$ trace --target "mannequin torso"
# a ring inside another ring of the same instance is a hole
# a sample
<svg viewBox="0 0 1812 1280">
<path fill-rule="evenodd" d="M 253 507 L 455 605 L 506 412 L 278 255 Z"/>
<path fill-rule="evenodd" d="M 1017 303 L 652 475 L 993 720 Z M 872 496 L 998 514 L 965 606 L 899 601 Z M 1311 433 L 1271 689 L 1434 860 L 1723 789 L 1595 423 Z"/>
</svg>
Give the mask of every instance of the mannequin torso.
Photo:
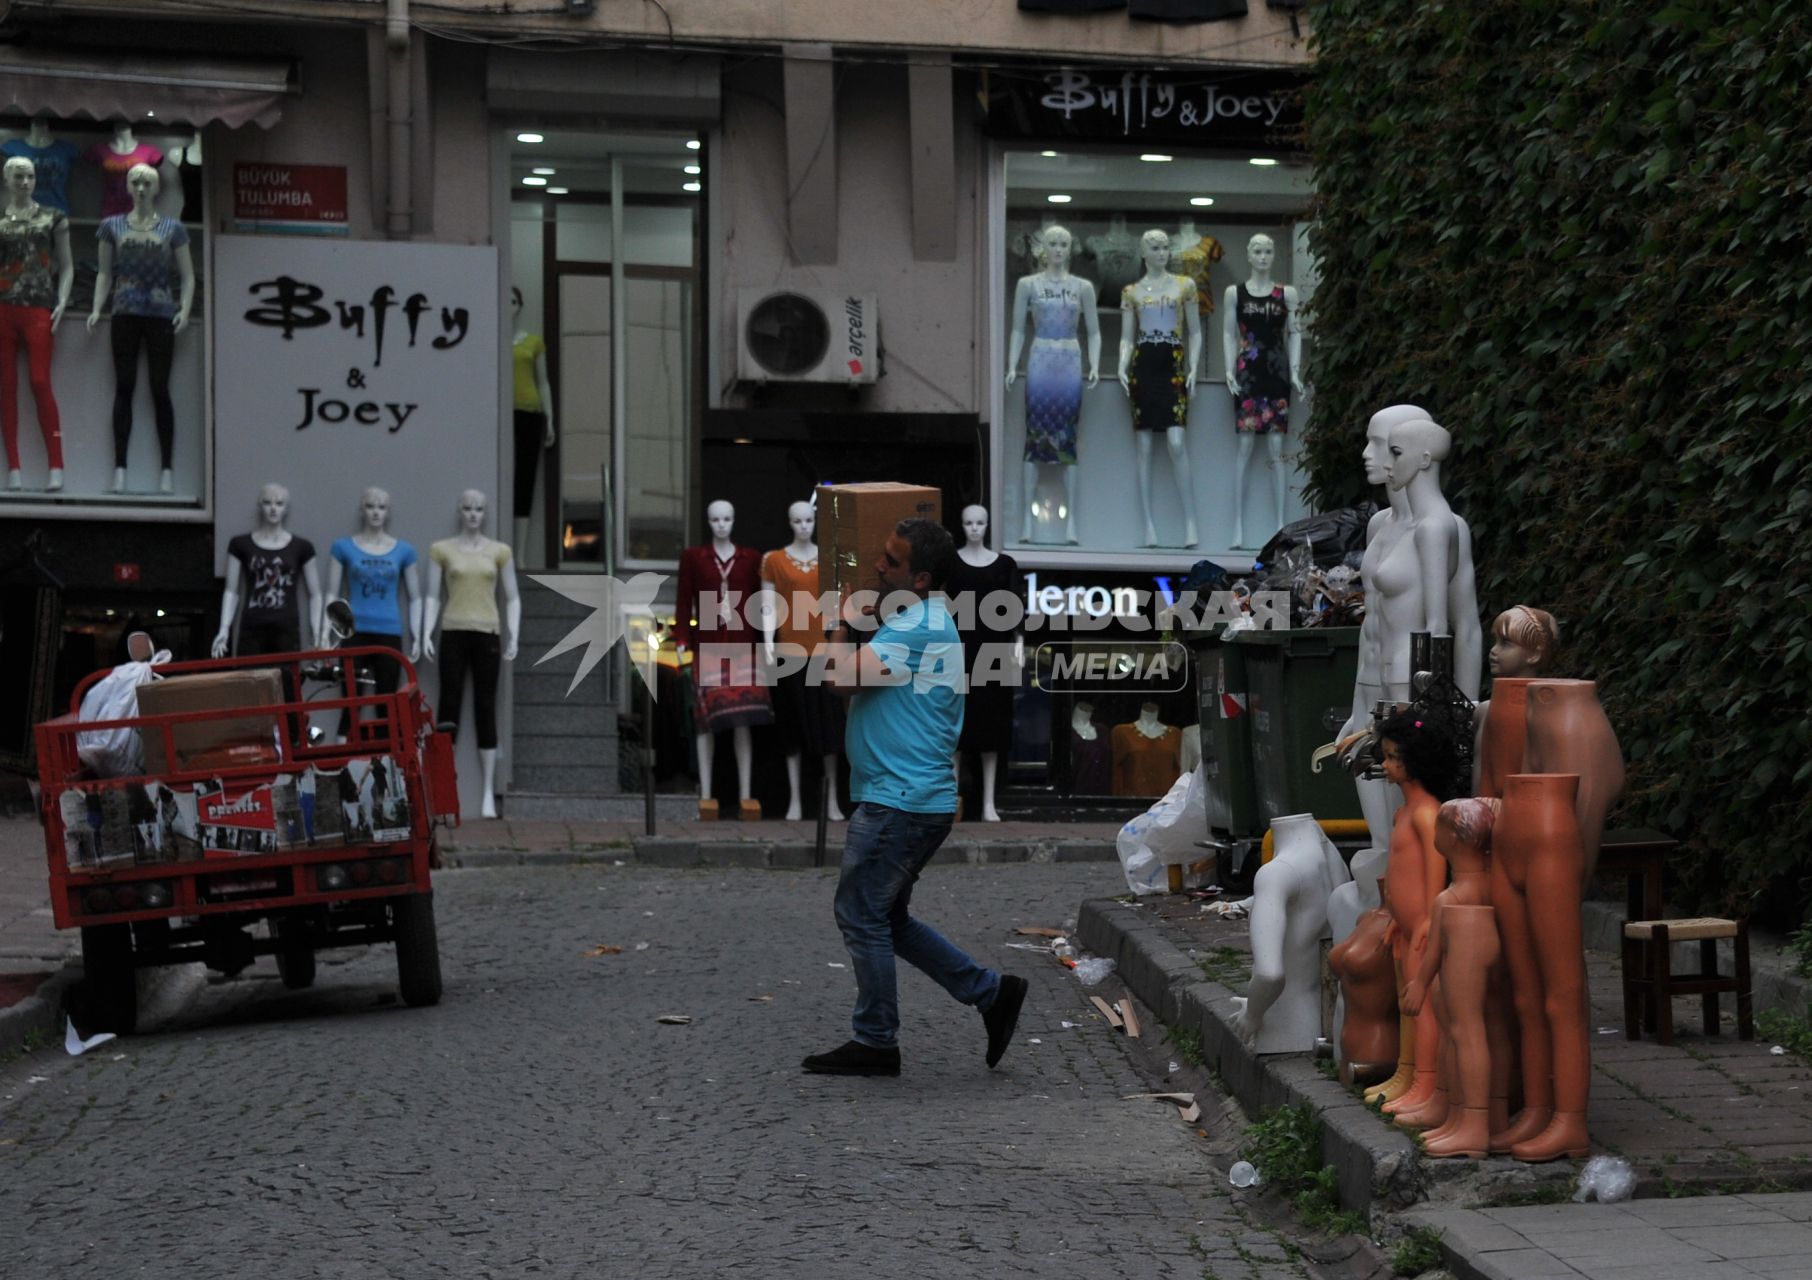
<svg viewBox="0 0 1812 1280">
<path fill-rule="evenodd" d="M 28 159 L 34 165 L 36 184 L 35 198 L 38 202 L 66 215 L 70 213 L 67 195 L 67 185 L 73 163 L 80 155 L 79 149 L 71 142 L 54 138 L 45 119 L 40 117 L 33 120 L 26 136 L 21 139 L 10 139 L 0 145 L 0 155 Z"/>
<path fill-rule="evenodd" d="M 103 186 L 100 215 L 103 219 L 126 213 L 132 206 L 132 199 L 126 184 L 127 175 L 135 165 L 144 164 L 155 170 L 163 165 L 166 156 L 157 148 L 137 141 L 129 124 L 117 125 L 109 143 L 92 145 L 85 154 L 85 160 L 101 169 Z"/>
</svg>

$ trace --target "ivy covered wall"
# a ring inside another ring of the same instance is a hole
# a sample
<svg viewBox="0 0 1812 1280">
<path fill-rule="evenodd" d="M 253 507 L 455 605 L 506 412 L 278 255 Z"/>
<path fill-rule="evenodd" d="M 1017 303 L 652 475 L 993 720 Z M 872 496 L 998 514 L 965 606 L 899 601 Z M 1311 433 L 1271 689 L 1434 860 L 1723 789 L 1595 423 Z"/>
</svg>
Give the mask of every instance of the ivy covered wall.
<svg viewBox="0 0 1812 1280">
<path fill-rule="evenodd" d="M 1314 305 L 1316 425 L 1303 441 L 1314 499 L 1329 508 L 1365 494 L 1358 461 L 1366 418 L 1387 403 L 1417 402 L 1454 432 L 1444 488 L 1474 530 L 1484 622 L 1512 603 L 1543 605 L 1561 618 L 1566 645 L 1560 673 L 1596 679 L 1632 769 L 1617 825 L 1656 825 L 1686 840 L 1670 895 L 1787 922 L 1804 910 L 1812 885 L 1812 421 L 1812 9 L 1799 0 L 1549 1 L 1324 0 L 1316 6 L 1317 74 L 1308 96 L 1308 128 L 1319 192 L 1313 241 L 1323 274 Z"/>
</svg>

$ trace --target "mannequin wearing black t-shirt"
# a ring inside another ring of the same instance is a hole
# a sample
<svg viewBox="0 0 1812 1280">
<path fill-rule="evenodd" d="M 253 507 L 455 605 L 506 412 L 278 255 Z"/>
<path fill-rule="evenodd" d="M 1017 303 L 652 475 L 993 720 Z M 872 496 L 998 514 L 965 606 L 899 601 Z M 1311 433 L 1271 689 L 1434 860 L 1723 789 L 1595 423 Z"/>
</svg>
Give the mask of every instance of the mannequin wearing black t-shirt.
<svg viewBox="0 0 1812 1280">
<path fill-rule="evenodd" d="M 319 634 L 324 601 L 312 544 L 284 528 L 290 494 L 284 486 L 274 483 L 263 486 L 259 497 L 260 526 L 251 532 L 235 536 L 229 543 L 220 625 L 210 651 L 217 658 L 227 653 L 235 619 L 239 624 L 239 656 L 293 652 L 302 649 L 301 588 L 307 588 L 309 637 Z"/>
</svg>

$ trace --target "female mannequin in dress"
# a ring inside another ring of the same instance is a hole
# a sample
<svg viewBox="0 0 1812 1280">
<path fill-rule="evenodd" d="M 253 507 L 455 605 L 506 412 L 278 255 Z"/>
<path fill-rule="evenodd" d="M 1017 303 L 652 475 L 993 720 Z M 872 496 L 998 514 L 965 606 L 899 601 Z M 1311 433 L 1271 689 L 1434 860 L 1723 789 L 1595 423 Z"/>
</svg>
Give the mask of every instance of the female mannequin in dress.
<svg viewBox="0 0 1812 1280">
<path fill-rule="evenodd" d="M 1158 704 L 1150 701 L 1143 703 L 1136 721 L 1115 726 L 1112 737 L 1114 794 L 1120 796 L 1162 796 L 1181 774 L 1181 731 L 1160 721 Z"/>
<path fill-rule="evenodd" d="M 1246 999 L 1237 998 L 1233 1029 L 1261 1054 L 1311 1051 L 1321 1032 L 1321 939 L 1327 935 L 1326 907 L 1333 890 L 1350 878 L 1344 860 L 1310 813 L 1276 818 L 1271 825 L 1275 854 L 1255 875 L 1250 908 L 1250 935 L 1253 969 Z"/>
<path fill-rule="evenodd" d="M 545 361 L 546 341 L 522 326 L 523 295 L 518 287 L 511 288 L 514 449 L 514 545 L 518 555 L 523 554 L 539 473 L 541 453 L 554 445 L 556 438 L 553 404 Z"/>
<path fill-rule="evenodd" d="M 168 389 L 176 336 L 186 328 L 194 295 L 195 279 L 188 234 L 179 221 L 158 215 L 154 206 L 160 183 L 156 169 L 147 163 L 132 167 L 126 182 L 131 201 L 131 211 L 103 219 L 98 233 L 99 265 L 88 329 L 94 329 L 110 289 L 114 292 L 109 332 L 115 373 L 113 416 L 115 467 L 111 492 L 124 492 L 139 352 L 145 349 L 161 460 L 159 492 L 173 492 L 174 411 Z"/>
<path fill-rule="evenodd" d="M 1199 233 L 1193 218 L 1185 217 L 1181 221 L 1173 246 L 1173 260 L 1179 273 L 1191 279 L 1196 284 L 1198 309 L 1204 323 L 1211 318 L 1215 309 L 1215 298 L 1210 285 L 1212 267 L 1224 258 L 1225 248 L 1213 236 Z"/>
<path fill-rule="evenodd" d="M 1439 1094 L 1434 1103 L 1419 1113 L 1399 1112 L 1395 1118 L 1400 1125 L 1429 1128 L 1421 1140 L 1428 1156 L 1482 1158 L 1488 1153 L 1492 1105 L 1492 1068 L 1486 994 L 1489 973 L 1501 953 L 1491 898 L 1489 855 L 1498 802 L 1469 797 L 1443 803 L 1436 822 L 1436 847 L 1452 865 L 1453 883 L 1438 895 L 1431 912 L 1431 926 L 1416 975 L 1405 987 L 1401 1004 L 1406 1015 L 1419 1016 L 1427 998 L 1434 1002 L 1443 1040 Z"/>
<path fill-rule="evenodd" d="M 1109 727 L 1094 719 L 1095 707 L 1087 701 L 1077 701 L 1072 710 L 1070 749 L 1072 792 L 1077 795 L 1109 795 L 1113 793 L 1113 759 Z"/>
<path fill-rule="evenodd" d="M 801 759 L 807 749 L 822 762 L 823 775 L 828 781 L 826 817 L 834 822 L 844 820 L 837 798 L 839 749 L 844 727 L 843 702 L 810 673 L 809 659 L 826 641 L 822 618 L 815 609 L 819 550 L 815 542 L 815 509 L 811 502 L 797 501 L 788 506 L 788 521 L 794 536 L 788 546 L 768 552 L 760 563 L 761 586 L 770 599 L 764 649 L 770 670 L 776 671 L 773 689 L 774 716 L 782 741 L 789 787 L 788 821 L 802 818 Z M 777 640 L 786 650 L 777 652 Z"/>
<path fill-rule="evenodd" d="M 473 488 L 460 494 L 458 535 L 431 544 L 420 652 L 440 665 L 439 721 L 452 723 L 455 739 L 462 716 L 466 676 L 472 675 L 474 713 L 482 772 L 481 817 L 497 817 L 495 792 L 498 745 L 496 698 L 502 663 L 515 659 L 521 626 L 521 603 L 510 547 L 487 536 L 484 531 L 488 503 L 485 494 Z M 505 606 L 500 617 L 496 601 L 500 584 Z M 445 611 L 440 605 L 443 580 L 448 591 Z M 437 621 L 441 627 L 438 646 L 434 637 Z"/>
<path fill-rule="evenodd" d="M 1122 324 L 1118 378 L 1130 398 L 1137 455 L 1137 481 L 1145 529 L 1145 546 L 1158 546 L 1150 503 L 1152 434 L 1164 430 L 1185 525 L 1183 546 L 1198 545 L 1191 474 L 1185 427 L 1189 399 L 1197 377 L 1201 343 L 1200 319 L 1195 282 L 1169 272 L 1170 246 L 1166 232 L 1151 229 L 1140 237 L 1145 274 L 1121 293 Z"/>
<path fill-rule="evenodd" d="M 731 730 L 736 763 L 740 817 L 747 820 L 760 819 L 760 803 L 751 798 L 752 746 L 750 728 L 772 722 L 771 704 L 754 671 L 754 645 L 758 637 L 749 620 L 750 603 L 761 589 L 759 552 L 732 542 L 735 509 L 728 501 L 711 501 L 706 511 L 712 542 L 681 551 L 676 604 L 676 642 L 681 651 L 697 648 L 693 671 L 698 693 L 695 742 L 701 818 L 716 818 L 719 806 L 712 794 L 715 733 Z"/>
<path fill-rule="evenodd" d="M 1028 315 L 1033 325 L 1033 342 L 1027 363 L 1022 542 L 1032 542 L 1039 466 L 1054 463 L 1064 467 L 1065 509 L 1065 542 L 1076 544 L 1076 505 L 1077 423 L 1080 416 L 1084 386 L 1095 387 L 1099 377 L 1100 331 L 1094 286 L 1069 272 L 1072 238 L 1068 230 L 1053 224 L 1041 233 L 1044 266 L 1040 272 L 1022 277 L 1015 286 L 1005 383 L 1010 389 L 1016 380 Z M 1084 378 L 1081 348 L 1076 337 L 1078 319 L 1088 335 L 1087 374 Z"/>
<path fill-rule="evenodd" d="M 272 482 L 261 489 L 258 504 L 261 523 L 252 532 L 235 536 L 229 543 L 220 624 L 210 649 L 214 658 L 227 654 L 234 621 L 239 621 L 238 655 L 254 655 L 296 652 L 303 647 L 298 583 L 305 587 L 309 598 L 307 636 L 319 634 L 324 605 L 312 543 L 285 528 L 289 499 L 288 489 Z M 240 617 L 243 578 L 244 616 Z"/>
<path fill-rule="evenodd" d="M 36 168 L 31 159 L 13 156 L 4 161 L 5 208 L 0 217 L 0 417 L 7 460 L 7 489 L 20 490 L 23 486 L 18 438 L 18 353 L 24 347 L 28 377 L 48 461 L 47 490 L 55 493 L 63 486 L 63 460 L 60 418 L 50 374 L 54 332 L 66 308 L 75 275 L 66 215 L 35 200 Z"/>
<path fill-rule="evenodd" d="M 412 662 L 419 658 L 424 606 L 415 547 L 390 535 L 387 528 L 391 507 L 390 493 L 379 487 L 366 488 L 360 501 L 361 523 L 358 533 L 333 542 L 328 567 L 327 597 L 340 599 L 343 576 L 356 631 L 343 642 L 349 646 L 379 646 L 406 652 Z M 360 663 L 361 670 L 368 669 L 376 677 L 375 693 L 393 693 L 401 684 L 401 665 L 389 658 L 375 658 Z M 324 622 L 315 641 L 320 648 L 331 647 L 332 639 Z M 341 735 L 350 731 L 350 714 L 342 716 Z M 404 644 L 405 605 L 408 624 L 408 644 Z"/>
<path fill-rule="evenodd" d="M 1281 456 L 1292 394 L 1300 399 L 1305 393 L 1301 375 L 1301 335 L 1298 321 L 1299 301 L 1294 286 L 1276 284 L 1271 277 L 1276 245 L 1270 235 L 1254 235 L 1247 245 L 1249 280 L 1226 289 L 1223 337 L 1227 386 L 1233 397 L 1238 448 L 1235 471 L 1234 548 L 1245 548 L 1244 505 L 1246 475 L 1256 436 L 1266 435 L 1275 521 L 1282 523 L 1285 482 Z"/>
<path fill-rule="evenodd" d="M 993 627 L 982 604 L 992 593 L 1020 593 L 1022 585 L 1017 563 L 1011 556 L 991 550 L 985 545 L 990 519 L 985 507 L 971 504 L 963 509 L 961 519 L 964 539 L 942 591 L 954 603 L 968 596 L 967 607 L 954 610 L 959 621 L 974 620 L 961 634 L 969 679 L 962 730 L 955 765 L 960 788 L 963 753 L 977 753 L 980 760 L 982 821 L 997 822 L 996 789 L 999 759 L 1012 748 L 1013 693 L 1023 666 L 1023 637 L 1016 626 Z"/>
<path fill-rule="evenodd" d="M 1481 679 L 1480 632 L 1469 526 L 1449 508 L 1440 490 L 1440 463 L 1450 449 L 1450 435 L 1417 406 L 1402 405 L 1380 410 L 1370 421 L 1363 458 L 1367 482 L 1386 485 L 1390 505 L 1370 520 L 1361 571 L 1366 607 L 1360 631 L 1353 711 L 1336 742 L 1347 745 L 1371 726 L 1373 709 L 1378 703 L 1401 704 L 1410 701 L 1410 636 L 1415 632 L 1454 637 L 1454 681 L 1469 698 L 1476 700 Z M 1359 779 L 1357 789 L 1374 845 L 1388 848 L 1395 800 L 1383 781 Z"/>
</svg>

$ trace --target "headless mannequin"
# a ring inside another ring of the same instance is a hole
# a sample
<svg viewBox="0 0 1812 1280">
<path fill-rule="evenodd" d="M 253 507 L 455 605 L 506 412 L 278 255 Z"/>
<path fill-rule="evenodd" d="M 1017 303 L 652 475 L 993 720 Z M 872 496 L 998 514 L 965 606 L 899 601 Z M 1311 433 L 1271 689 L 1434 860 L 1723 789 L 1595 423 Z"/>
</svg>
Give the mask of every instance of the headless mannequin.
<svg viewBox="0 0 1812 1280">
<path fill-rule="evenodd" d="M 813 539 L 815 532 L 815 510 L 811 503 L 799 500 L 788 506 L 788 520 L 794 536 L 791 542 L 781 551 L 799 570 L 814 569 L 818 563 L 819 549 Z M 785 755 L 790 801 L 784 818 L 790 822 L 802 819 L 801 776 L 802 752 L 795 750 Z M 845 819 L 837 802 L 838 752 L 826 751 L 822 758 L 823 776 L 832 782 L 826 790 L 827 802 L 826 817 L 833 822 Z M 770 625 L 765 631 L 763 643 L 766 660 L 772 670 L 776 660 L 776 632 Z M 782 602 L 790 616 L 803 606 L 804 602 L 789 599 Z M 809 697 L 828 696 L 821 688 L 801 689 L 802 694 Z M 770 594 L 777 591 L 776 584 L 764 574 L 763 586 Z"/>
<path fill-rule="evenodd" d="M 1501 953 L 1491 898 L 1489 855 L 1496 802 L 1482 799 L 1460 799 L 1443 804 L 1436 823 L 1436 846 L 1453 868 L 1453 883 L 1436 897 L 1431 913 L 1431 926 L 1416 976 L 1406 985 L 1402 999 L 1403 1012 L 1415 1017 L 1432 998 L 1442 1033 L 1441 1083 L 1434 1103 L 1419 1113 L 1398 1112 L 1397 1123 L 1431 1129 L 1422 1140 L 1429 1156 L 1483 1158 L 1488 1152 L 1493 1107 L 1490 1041 L 1486 1028 L 1488 974 Z M 1502 1123 L 1502 1099 L 1497 1099 L 1498 1121 Z"/>
<path fill-rule="evenodd" d="M 989 518 L 986 508 L 972 504 L 962 510 L 964 541 L 957 554 L 964 564 L 977 569 L 986 568 L 999 560 L 1000 554 L 986 546 Z M 981 801 L 982 821 L 997 822 L 1001 820 L 996 807 L 996 792 L 999 758 L 998 751 L 980 751 Z M 1013 661 L 1016 668 L 1024 668 L 1024 636 L 1016 634 L 1014 638 Z M 960 783 L 962 772 L 962 754 L 959 749 L 954 765 Z M 989 678 L 985 669 L 978 678 Z M 975 601 L 976 609 L 980 609 L 980 601 Z"/>
<path fill-rule="evenodd" d="M 1341 989 L 1336 1011 L 1335 1042 L 1341 1083 L 1362 1088 L 1386 1080 L 1394 1071 L 1398 1062 L 1400 1029 L 1395 963 L 1391 951 L 1392 922 L 1382 881 L 1376 881 L 1380 904 L 1360 914 L 1351 932 L 1329 951 L 1328 964 Z"/>
<path fill-rule="evenodd" d="M 527 477 L 518 474 L 516 478 L 516 502 L 514 512 L 514 546 L 518 556 L 523 555 L 527 542 L 533 486 L 537 477 L 539 459 L 529 447 L 532 442 L 520 437 L 525 425 L 519 421 L 516 426 L 518 434 L 515 462 L 519 472 L 531 463 L 535 464 Z M 540 445 L 541 450 L 552 448 L 556 441 L 555 414 L 545 358 L 537 354 L 533 359 L 538 409 L 527 409 L 523 403 L 516 406 L 517 414 L 538 412 L 545 420 Z M 522 324 L 523 297 L 520 288 L 511 288 L 512 344 L 513 353 L 533 336 Z M 520 500 L 525 496 L 531 497 L 528 505 Z"/>
<path fill-rule="evenodd" d="M 1168 271 L 1172 248 L 1167 233 L 1153 229 L 1140 236 L 1141 255 L 1145 265 L 1144 276 L 1122 293 L 1122 327 L 1118 371 L 1119 382 L 1129 395 L 1135 394 L 1130 372 L 1136 346 L 1145 346 L 1148 335 L 1144 326 L 1148 306 L 1155 302 L 1171 304 L 1185 331 L 1184 367 L 1184 398 L 1193 393 L 1198 371 L 1201 345 L 1201 323 L 1194 282 Z M 1194 514 L 1194 494 L 1185 427 L 1167 417 L 1163 427 L 1184 520 L 1184 546 L 1195 547 L 1199 541 Z M 1146 423 L 1134 432 L 1137 455 L 1137 480 L 1145 531 L 1144 546 L 1158 546 L 1150 499 L 1152 442 L 1157 424 Z M 1172 317 L 1169 306 L 1155 314 Z"/>
<path fill-rule="evenodd" d="M 712 534 L 709 549 L 720 563 L 728 561 L 738 549 L 731 536 L 734 527 L 735 513 L 733 504 L 718 499 L 707 507 L 707 522 Z M 711 795 L 714 760 L 714 734 L 707 730 L 695 734 L 695 753 L 699 776 L 699 800 L 702 814 L 708 807 L 714 813 L 717 804 Z M 752 738 L 749 725 L 738 725 L 731 730 L 736 766 L 739 803 L 751 800 Z M 692 609 L 692 601 L 680 599 L 679 609 Z"/>
<path fill-rule="evenodd" d="M 1321 1030 L 1321 969 L 1320 940 L 1326 936 L 1328 924 L 1326 905 L 1334 888 L 1348 880 L 1348 871 L 1337 849 L 1309 813 L 1276 818 L 1272 824 L 1275 856 L 1256 873 L 1250 911 L 1253 973 L 1246 998 L 1235 998 L 1234 1029 L 1259 1053 L 1300 1052 L 1312 1050 Z"/>
<path fill-rule="evenodd" d="M 29 380 L 38 417 L 52 455 L 46 483 L 47 492 L 61 491 L 63 484 L 60 421 L 49 376 L 49 335 L 53 335 L 66 309 L 75 277 L 67 219 L 53 212 L 50 239 L 57 280 L 55 304 L 50 310 L 47 335 L 42 329 L 44 351 L 40 354 L 31 350 L 37 340 L 27 335 L 23 343 L 33 372 Z M 32 223 L 44 216 L 34 197 L 36 186 L 36 167 L 30 159 L 12 156 L 4 164 L 6 203 L 3 217 L 10 223 Z M 30 145 L 47 147 L 51 141 L 42 119 L 33 121 Z M 6 484 L 10 491 L 24 487 L 20 468 L 9 465 Z M 15 368 L 5 370 L 13 412 L 16 406 Z M 8 452 L 16 451 L 16 438 L 8 438 Z M 18 359 L 9 349 L 8 361 Z"/>
<path fill-rule="evenodd" d="M 248 536 L 256 546 L 267 551 L 278 551 L 289 545 L 293 536 L 285 527 L 289 498 L 288 490 L 280 484 L 270 483 L 261 488 L 258 504 L 260 523 Z M 226 563 L 225 582 L 219 627 L 210 648 L 211 656 L 218 658 L 227 655 L 233 625 L 238 617 L 241 594 L 241 566 L 236 558 L 229 556 Z M 304 635 L 313 636 L 320 632 L 325 601 L 322 593 L 317 569 L 312 558 L 301 567 L 301 579 L 309 598 Z"/>
<path fill-rule="evenodd" d="M 1395 930 L 1392 944 L 1400 988 L 1412 967 L 1412 960 L 1425 945 L 1432 902 L 1446 882 L 1446 864 L 1435 844 L 1435 825 L 1440 803 L 1404 761 L 1404 743 L 1386 737 L 1383 742 L 1383 766 L 1386 779 L 1400 788 L 1405 800 L 1395 819 L 1386 870 L 1387 891 Z M 1365 1096 L 1383 1098 L 1386 1114 L 1418 1109 L 1430 1101 L 1436 1087 L 1439 1029 L 1432 1008 L 1412 1020 L 1405 1015 L 1400 1031 L 1398 1071 L 1383 1085 Z"/>
<path fill-rule="evenodd" d="M 133 206 L 125 216 L 128 233 L 154 232 L 161 220 L 154 206 L 161 183 L 157 170 L 148 165 L 136 165 L 128 172 L 127 183 Z M 186 242 L 170 249 L 180 283 L 180 299 L 175 316 L 169 322 L 172 335 L 182 333 L 188 322 L 196 285 L 191 250 Z M 112 243 L 103 238 L 99 244 L 99 263 L 92 308 L 86 325 L 91 333 L 101 318 L 101 309 L 112 286 L 115 251 Z M 130 383 L 121 378 L 115 401 L 116 465 L 109 491 L 116 493 L 125 492 L 126 480 L 120 422 L 123 411 L 126 431 L 130 431 L 130 400 L 122 408 L 118 395 L 131 396 Z M 155 349 L 150 354 L 153 398 L 158 404 L 159 416 L 167 421 L 172 411 L 168 408 L 167 363 L 160 369 Z M 114 135 L 113 150 L 125 154 L 136 146 L 129 127 L 123 127 Z M 159 493 L 174 492 L 173 475 L 167 456 L 160 471 Z M 116 378 L 120 377 L 118 370 L 119 346 L 115 334 Z M 166 323 L 162 317 L 145 317 L 154 324 Z M 136 370 L 137 348 L 129 356 Z"/>
<path fill-rule="evenodd" d="M 1037 243 L 1042 246 L 1042 271 L 1021 278 L 1015 286 L 1005 384 L 1010 389 L 1017 379 L 1027 320 L 1032 314 L 1034 298 L 1073 302 L 1078 309 L 1088 340 L 1085 387 L 1092 388 L 1099 382 L 1100 332 L 1094 285 L 1069 273 L 1073 239 L 1067 230 L 1052 223 L 1041 231 Z M 1032 364 L 1028 366 L 1028 433 L 1031 429 L 1032 410 L 1029 400 L 1044 378 L 1037 363 L 1046 343 L 1054 366 L 1049 379 L 1054 385 L 1073 381 L 1075 370 L 1068 367 L 1069 353 L 1062 349 L 1075 341 L 1070 334 L 1035 335 Z M 1065 541 L 1073 545 L 1079 541 L 1076 530 L 1076 468 L 1073 460 L 1074 417 L 1080 414 L 1079 398 L 1068 428 L 1072 460 L 1051 459 L 1064 467 Z M 1029 457 L 1023 464 L 1023 511 L 1022 542 L 1032 541 L 1040 461 Z M 1055 446 L 1061 454 L 1062 441 Z"/>
<path fill-rule="evenodd" d="M 1085 741 L 1094 741 L 1098 736 L 1098 730 L 1093 718 L 1093 705 L 1086 702 L 1077 702 L 1072 711 L 1072 728 L 1079 738 Z"/>
<path fill-rule="evenodd" d="M 1377 703 L 1401 704 L 1410 701 L 1410 635 L 1418 631 L 1454 636 L 1455 684 L 1476 701 L 1480 682 L 1480 635 L 1469 526 L 1448 508 L 1440 493 L 1439 465 L 1450 445 L 1449 435 L 1416 406 L 1402 404 L 1379 411 L 1369 422 L 1363 460 L 1367 482 L 1386 485 L 1390 505 L 1371 519 L 1361 571 L 1366 607 L 1360 631 L 1353 710 L 1337 741 L 1344 744 L 1366 731 Z M 1358 779 L 1356 786 L 1374 846 L 1388 848 L 1397 798 L 1382 780 Z M 1427 516 L 1426 527 L 1418 527 L 1418 512 Z"/>
<path fill-rule="evenodd" d="M 1380 886 L 1385 870 L 1385 852 L 1377 849 L 1363 849 L 1355 854 L 1350 863 L 1351 880 L 1334 889 L 1327 906 L 1332 944 L 1337 949 L 1348 941 L 1362 917 L 1378 909 L 1381 901 Z M 1334 1038 L 1337 1066 L 1345 1063 L 1341 1042 L 1344 1019 L 1344 996 L 1336 1002 L 1334 1018 Z M 1394 1006 L 1394 984 L 1391 991 Z"/>
<path fill-rule="evenodd" d="M 1247 548 L 1244 521 L 1246 478 L 1256 436 L 1262 433 L 1266 437 L 1271 484 L 1272 511 L 1279 524 L 1283 515 L 1285 480 L 1282 464 L 1284 422 L 1271 429 L 1238 431 L 1235 477 L 1233 548 Z M 1241 285 L 1232 285 L 1226 290 L 1223 324 L 1223 343 L 1227 385 L 1237 407 L 1250 396 L 1250 388 L 1243 386 L 1239 369 L 1240 347 L 1239 318 Z M 1285 309 L 1284 344 L 1289 388 L 1299 404 L 1306 391 L 1301 376 L 1301 340 L 1298 293 L 1293 286 L 1283 285 L 1283 301 Z M 1246 250 L 1250 275 L 1243 287 L 1253 298 L 1268 299 L 1277 286 L 1272 275 L 1276 244 L 1270 236 L 1261 234 L 1251 237 Z"/>
<path fill-rule="evenodd" d="M 462 492 L 459 508 L 460 533 L 451 540 L 459 551 L 465 553 L 486 553 L 494 543 L 484 532 L 488 504 L 484 493 L 475 489 Z M 514 566 L 505 551 L 497 571 L 505 605 L 502 616 L 501 660 L 513 661 L 517 654 L 522 609 Z M 421 651 L 430 661 L 436 658 L 435 627 L 441 616 L 441 593 L 444 571 L 440 562 L 430 558 L 421 633 Z M 496 818 L 496 781 L 497 747 L 481 747 L 479 751 L 482 773 L 481 817 Z M 453 708 L 456 716 L 461 708 Z"/>
<path fill-rule="evenodd" d="M 52 143 L 52 137 L 47 116 L 37 115 L 31 120 L 25 140 L 29 146 L 40 149 L 46 148 Z"/>
</svg>

